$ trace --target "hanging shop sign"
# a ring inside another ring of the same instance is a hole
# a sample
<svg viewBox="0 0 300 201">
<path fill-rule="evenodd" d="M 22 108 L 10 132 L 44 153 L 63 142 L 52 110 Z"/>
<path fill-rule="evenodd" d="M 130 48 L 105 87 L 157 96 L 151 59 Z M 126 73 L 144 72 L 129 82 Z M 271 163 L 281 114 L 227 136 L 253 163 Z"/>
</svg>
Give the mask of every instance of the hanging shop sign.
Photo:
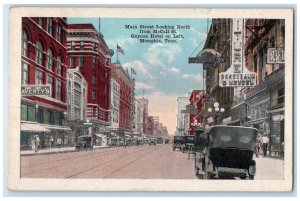
<svg viewBox="0 0 300 201">
<path fill-rule="evenodd" d="M 270 64 L 274 64 L 285 63 L 285 49 L 283 48 L 268 48 L 267 53 L 267 63 Z"/>
<path fill-rule="evenodd" d="M 49 85 L 26 85 L 21 86 L 21 96 L 51 96 L 51 86 Z"/>
<path fill-rule="evenodd" d="M 181 110 L 181 114 L 182 113 L 197 114 L 198 112 L 194 105 L 187 105 L 186 108 L 186 110 Z"/>
<path fill-rule="evenodd" d="M 248 72 L 248 70 L 244 67 L 243 52 L 244 25 L 244 20 L 240 18 L 235 18 L 237 19 L 233 19 L 232 34 L 232 56 L 231 54 L 232 63 L 231 67 L 225 72 L 219 73 L 219 86 L 222 87 L 252 87 L 256 85 L 256 73 Z"/>
</svg>

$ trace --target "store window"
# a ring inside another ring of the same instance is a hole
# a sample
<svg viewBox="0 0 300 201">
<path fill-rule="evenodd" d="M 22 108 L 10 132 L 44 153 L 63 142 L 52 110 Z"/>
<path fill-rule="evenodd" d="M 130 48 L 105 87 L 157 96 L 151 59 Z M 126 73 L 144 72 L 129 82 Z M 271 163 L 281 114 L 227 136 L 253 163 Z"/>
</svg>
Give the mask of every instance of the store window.
<svg viewBox="0 0 300 201">
<path fill-rule="evenodd" d="M 284 88 L 280 88 L 282 89 L 275 90 L 271 92 L 271 107 L 274 106 L 281 104 L 283 104 L 285 99 L 285 95 Z"/>
<path fill-rule="evenodd" d="M 36 120 L 36 110 L 35 106 L 31 106 L 23 104 L 21 104 L 21 120 L 28 121 L 30 121 L 35 122 Z"/>
</svg>

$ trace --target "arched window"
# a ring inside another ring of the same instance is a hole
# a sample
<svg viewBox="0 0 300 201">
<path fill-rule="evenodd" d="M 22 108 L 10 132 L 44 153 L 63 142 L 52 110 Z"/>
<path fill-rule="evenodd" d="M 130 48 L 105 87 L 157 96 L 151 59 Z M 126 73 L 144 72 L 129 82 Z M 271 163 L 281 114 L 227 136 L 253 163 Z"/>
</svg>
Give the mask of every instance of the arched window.
<svg viewBox="0 0 300 201">
<path fill-rule="evenodd" d="M 42 52 L 43 54 L 43 46 L 41 42 L 42 41 L 37 41 L 36 46 L 36 63 L 40 64 L 41 65 L 42 65 L 42 61 L 43 57 Z"/>
<path fill-rule="evenodd" d="M 47 68 L 52 71 L 53 69 L 53 53 L 51 49 L 48 49 L 47 56 Z"/>
<path fill-rule="evenodd" d="M 61 56 L 58 56 L 57 61 L 57 73 L 58 75 L 62 75 L 62 67 Z"/>
<path fill-rule="evenodd" d="M 22 55 L 24 56 L 28 56 L 28 36 L 25 30 L 23 28 L 22 33 Z"/>
</svg>

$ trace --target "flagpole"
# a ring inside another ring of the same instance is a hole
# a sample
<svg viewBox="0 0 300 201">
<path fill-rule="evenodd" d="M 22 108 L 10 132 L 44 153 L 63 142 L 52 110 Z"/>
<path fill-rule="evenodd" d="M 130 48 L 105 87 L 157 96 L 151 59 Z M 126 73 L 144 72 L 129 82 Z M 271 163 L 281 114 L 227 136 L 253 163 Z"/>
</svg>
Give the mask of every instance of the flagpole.
<svg viewBox="0 0 300 201">
<path fill-rule="evenodd" d="M 116 60 L 117 64 L 119 62 L 118 59 L 118 48 L 117 49 L 117 62 Z M 117 43 L 117 48 L 118 46 L 118 45 Z"/>
</svg>

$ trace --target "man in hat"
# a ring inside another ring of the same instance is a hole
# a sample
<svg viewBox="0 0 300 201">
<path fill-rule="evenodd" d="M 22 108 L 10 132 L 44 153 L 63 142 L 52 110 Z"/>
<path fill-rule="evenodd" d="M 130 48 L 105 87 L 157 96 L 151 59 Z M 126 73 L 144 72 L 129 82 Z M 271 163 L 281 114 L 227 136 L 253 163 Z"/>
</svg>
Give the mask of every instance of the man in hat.
<svg viewBox="0 0 300 201">
<path fill-rule="evenodd" d="M 261 140 L 262 141 L 263 151 L 263 156 L 266 157 L 268 145 L 269 143 L 269 139 L 266 133 L 265 132 Z"/>
</svg>

